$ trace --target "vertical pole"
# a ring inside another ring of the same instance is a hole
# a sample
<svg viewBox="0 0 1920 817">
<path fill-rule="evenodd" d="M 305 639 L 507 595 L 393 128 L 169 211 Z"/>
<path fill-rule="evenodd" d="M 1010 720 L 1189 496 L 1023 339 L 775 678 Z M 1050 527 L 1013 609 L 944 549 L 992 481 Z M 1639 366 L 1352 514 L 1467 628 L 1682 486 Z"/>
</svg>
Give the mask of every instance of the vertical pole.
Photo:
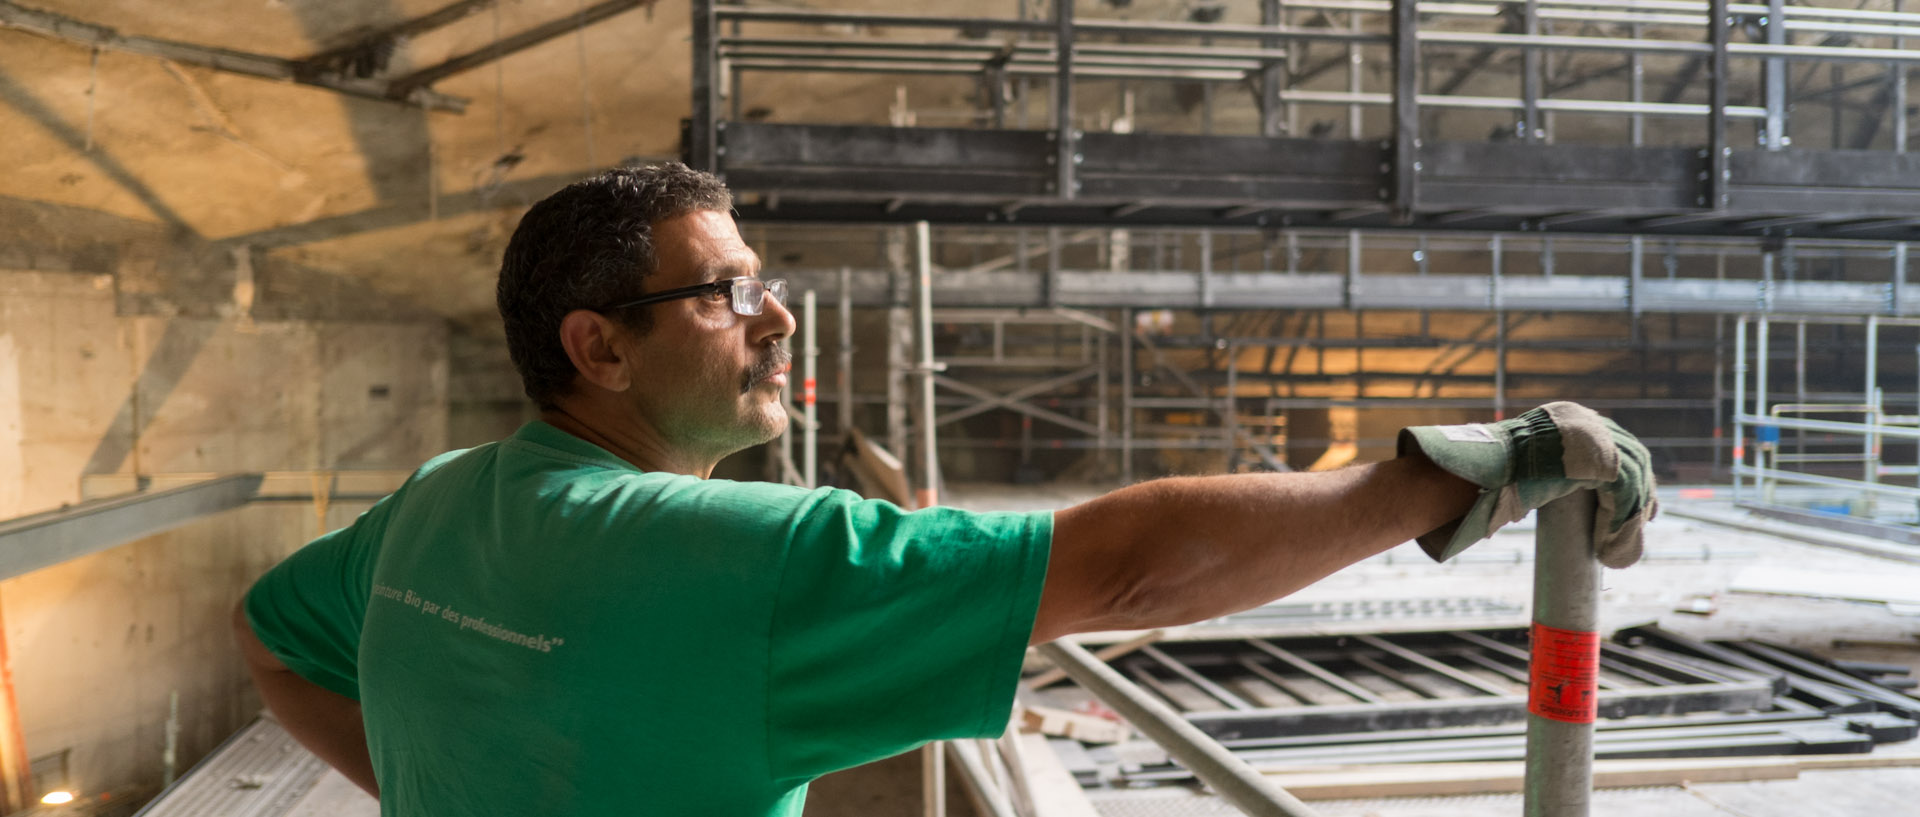
<svg viewBox="0 0 1920 817">
<path fill-rule="evenodd" d="M 1539 141 L 1543 133 L 1538 104 L 1541 94 L 1541 55 L 1539 49 L 1530 44 L 1523 50 L 1522 103 L 1522 130 L 1521 141 L 1531 143 Z M 1524 33 L 1530 38 L 1540 35 L 1540 23 L 1537 0 L 1526 0 L 1523 7 L 1523 17 Z"/>
<path fill-rule="evenodd" d="M 1203 228 L 1197 234 L 1198 270 L 1198 286 L 1200 303 L 1205 315 L 1210 316 L 1214 300 L 1213 289 L 1213 259 L 1212 234 L 1209 229 Z"/>
<path fill-rule="evenodd" d="M 1421 169 L 1418 95 L 1419 87 L 1419 46 L 1417 37 L 1418 17 L 1416 4 L 1403 3 L 1394 5 L 1392 21 L 1393 59 L 1393 102 L 1394 154 L 1392 163 L 1393 183 L 1390 199 L 1395 221 L 1409 222 L 1418 206 L 1418 174 Z"/>
<path fill-rule="evenodd" d="M 690 81 L 691 91 L 691 105 L 686 135 L 686 161 L 691 168 L 711 172 L 717 171 L 718 144 L 717 121 L 719 106 L 715 73 L 718 59 L 715 0 L 692 0 L 690 9 L 691 23 L 692 64 Z"/>
<path fill-rule="evenodd" d="M 1636 50 L 1629 53 L 1630 95 L 1630 102 L 1641 103 L 1645 101 L 1644 84 L 1644 63 L 1643 54 Z M 1645 129 L 1645 115 L 1637 111 L 1630 115 L 1630 145 L 1639 146 L 1644 145 Z M 1638 23 L 1630 25 L 1630 37 L 1636 41 L 1641 39 L 1644 32 L 1644 26 Z"/>
<path fill-rule="evenodd" d="M 1863 479 L 1869 484 L 1878 483 L 1881 448 L 1881 439 L 1878 429 L 1881 423 L 1881 398 L 1877 375 L 1880 319 L 1879 315 L 1871 315 L 1867 318 L 1866 331 L 1866 346 L 1865 403 L 1874 407 L 1865 415 L 1865 420 L 1871 427 L 1863 444 L 1863 453 L 1866 460 Z M 1867 516 L 1871 516 L 1878 494 L 1868 490 L 1862 497 Z"/>
<path fill-rule="evenodd" d="M 1787 105 L 1787 68 L 1785 60 L 1775 57 L 1764 60 L 1765 112 L 1766 131 L 1763 144 L 1767 150 L 1774 151 L 1782 149 L 1786 144 L 1785 136 Z M 1768 45 L 1779 46 L 1788 43 L 1784 17 L 1784 0 L 1769 0 L 1765 37 Z"/>
<path fill-rule="evenodd" d="M 912 365 L 911 345 L 914 333 L 909 303 L 911 286 L 906 269 L 906 240 L 902 228 L 888 228 L 886 232 L 890 287 L 887 347 L 888 362 L 886 424 L 888 449 L 904 462 L 909 461 L 909 402 L 907 377 Z"/>
<path fill-rule="evenodd" d="M 1109 348 L 1111 340 L 1107 333 L 1102 333 L 1097 340 L 1096 420 L 1098 453 L 1097 458 L 1104 464 L 1106 456 L 1105 452 L 1110 443 L 1110 433 L 1109 401 L 1110 361 Z"/>
<path fill-rule="evenodd" d="M 1635 345 L 1639 345 L 1642 339 L 1640 295 L 1644 285 L 1644 237 L 1639 235 L 1629 236 L 1630 262 L 1627 302 L 1630 319 L 1631 338 Z"/>
<path fill-rule="evenodd" d="M 1898 242 L 1894 245 L 1893 258 L 1893 278 L 1891 290 L 1891 310 L 1894 315 L 1899 315 L 1907 310 L 1907 276 L 1909 253 L 1907 242 Z"/>
<path fill-rule="evenodd" d="M 1908 129 L 1907 98 L 1907 68 L 1905 63 L 1890 63 L 1890 69 L 1893 73 L 1892 106 L 1893 146 L 1896 153 L 1907 153 Z M 1892 40 L 1892 47 L 1896 50 L 1904 50 L 1906 45 L 1905 37 L 1895 36 Z M 1903 11 L 1904 0 L 1893 0 L 1892 10 L 1897 14 Z"/>
<path fill-rule="evenodd" d="M 1342 300 L 1343 309 L 1356 309 L 1356 300 L 1360 293 L 1362 269 L 1362 238 L 1359 230 L 1349 230 L 1347 236 L 1346 273 L 1343 281 Z"/>
<path fill-rule="evenodd" d="M 925 221 L 915 222 L 915 268 L 914 287 L 918 357 L 916 368 L 920 376 L 918 431 L 922 470 L 919 504 L 923 508 L 938 503 L 938 459 L 935 447 L 934 359 L 932 333 L 930 224 Z"/>
<path fill-rule="evenodd" d="M 1796 322 L 1795 353 L 1795 381 L 1796 397 L 1795 402 L 1803 404 L 1807 402 L 1806 366 L 1807 346 L 1807 321 L 1800 320 Z M 1795 429 L 1796 454 L 1804 454 L 1806 433 L 1804 429 Z"/>
<path fill-rule="evenodd" d="M 1712 50 L 1710 62 L 1708 154 L 1705 158 L 1708 177 L 1705 193 L 1698 203 L 1711 210 L 1725 209 L 1729 205 L 1728 185 L 1730 181 L 1730 148 L 1727 141 L 1726 116 L 1729 76 L 1729 25 L 1727 0 L 1709 0 L 1708 28 Z"/>
<path fill-rule="evenodd" d="M 844 439 L 853 429 L 855 414 L 852 373 L 854 352 L 851 283 L 851 269 L 843 267 L 840 271 L 837 305 L 838 321 L 838 346 L 836 388 L 836 410 L 838 431 Z"/>
<path fill-rule="evenodd" d="M 1124 307 L 1120 314 L 1120 430 L 1121 438 L 1120 459 L 1121 481 L 1124 485 L 1133 482 L 1133 437 L 1134 423 L 1132 402 L 1134 374 L 1134 311 Z"/>
<path fill-rule="evenodd" d="M 924 816 L 929 817 L 945 817 L 946 812 L 945 793 L 945 742 L 936 741 L 925 745 L 922 752 L 923 789 Z"/>
<path fill-rule="evenodd" d="M 1725 315 L 1715 315 L 1714 353 L 1715 359 L 1714 366 L 1712 420 L 1712 462 L 1716 477 L 1723 461 L 1721 457 L 1725 440 L 1723 402 L 1725 398 L 1724 376 L 1725 364 Z"/>
<path fill-rule="evenodd" d="M 1598 604 L 1602 571 L 1592 552 L 1596 497 L 1593 491 L 1581 490 L 1547 504 L 1539 510 L 1536 543 L 1524 803 L 1525 817 L 1586 817 L 1592 788 L 1593 728 L 1596 713 L 1599 658 Z"/>
<path fill-rule="evenodd" d="M 938 463 L 935 442 L 934 364 L 932 330 L 930 225 L 925 220 L 914 223 L 915 259 L 914 294 L 918 342 L 919 406 L 918 431 L 922 470 L 921 485 L 917 498 L 919 507 L 929 507 L 938 503 Z M 936 741 L 926 745 L 922 753 L 924 814 L 928 817 L 945 817 L 945 743 Z"/>
<path fill-rule="evenodd" d="M 781 388 L 781 404 L 786 413 L 786 422 L 778 439 L 776 473 L 773 481 L 790 485 L 799 483 L 799 473 L 794 462 L 794 427 L 804 421 L 795 417 L 792 410 L 793 404 L 794 385 L 790 378 Z M 789 353 L 788 359 L 791 360 L 792 337 L 788 336 L 780 340 L 781 348 Z"/>
<path fill-rule="evenodd" d="M 1222 412 L 1223 424 L 1223 447 L 1227 457 L 1227 470 L 1231 473 L 1237 465 L 1236 448 L 1236 440 L 1238 428 L 1237 391 L 1237 365 L 1238 347 L 1237 343 L 1230 343 L 1225 351 L 1227 356 L 1226 387 Z"/>
<path fill-rule="evenodd" d="M 1362 92 L 1363 84 L 1362 79 L 1363 57 L 1358 40 L 1350 40 L 1347 45 L 1348 59 L 1348 93 L 1355 96 Z M 1363 112 L 1360 103 L 1348 104 L 1348 138 L 1357 140 L 1362 138 Z M 1356 34 L 1364 32 L 1359 10 L 1349 10 L 1347 16 L 1350 31 Z"/>
<path fill-rule="evenodd" d="M 1074 21 L 1072 0 L 1055 0 L 1057 74 L 1055 84 L 1055 104 L 1056 110 L 1055 133 L 1056 193 L 1059 198 L 1072 200 L 1077 194 L 1078 186 L 1076 161 L 1079 154 L 1076 131 L 1074 127 L 1074 91 L 1072 77 L 1074 53 Z"/>
<path fill-rule="evenodd" d="M 1494 396 L 1493 400 L 1495 421 L 1505 419 L 1506 411 L 1507 339 L 1507 318 L 1503 310 L 1497 310 L 1495 314 L 1496 322 L 1496 348 Z"/>
<path fill-rule="evenodd" d="M 1763 312 L 1757 320 L 1756 345 L 1757 358 L 1754 391 L 1754 413 L 1757 423 L 1768 423 L 1767 395 L 1770 359 L 1769 316 Z M 1766 473 L 1756 474 L 1755 487 L 1760 493 L 1763 501 L 1771 501 L 1770 483 Z M 1756 443 L 1756 465 L 1765 470 L 1769 465 L 1766 450 Z"/>
<path fill-rule="evenodd" d="M 1286 58 L 1278 60 L 1263 59 L 1261 64 L 1258 108 L 1261 115 L 1261 136 L 1276 137 L 1286 133 L 1282 101 L 1282 90 L 1288 65 Z M 1281 24 L 1281 0 L 1260 0 L 1261 25 L 1278 28 Z M 1275 50 L 1283 46 L 1284 42 L 1276 37 L 1262 40 L 1262 49 Z"/>
<path fill-rule="evenodd" d="M 1735 337 L 1735 356 L 1733 394 L 1734 432 L 1732 487 L 1734 500 L 1737 504 L 1742 498 L 1743 477 L 1739 469 L 1745 462 L 1745 432 L 1746 423 L 1742 416 L 1746 413 L 1745 390 L 1748 368 L 1747 357 L 1747 315 L 1737 317 Z"/>
<path fill-rule="evenodd" d="M 1506 414 L 1507 334 L 1507 323 L 1501 289 L 1501 280 L 1503 269 L 1503 243 L 1501 235 L 1496 233 L 1490 240 L 1490 296 L 1496 324 L 1495 377 L 1493 400 L 1494 417 L 1496 421 L 1504 419 Z"/>
<path fill-rule="evenodd" d="M 815 290 L 809 289 L 803 293 L 803 339 L 802 404 L 803 415 L 802 466 L 801 470 L 804 486 L 811 489 L 818 486 L 818 434 L 817 393 L 817 307 Z"/>
</svg>

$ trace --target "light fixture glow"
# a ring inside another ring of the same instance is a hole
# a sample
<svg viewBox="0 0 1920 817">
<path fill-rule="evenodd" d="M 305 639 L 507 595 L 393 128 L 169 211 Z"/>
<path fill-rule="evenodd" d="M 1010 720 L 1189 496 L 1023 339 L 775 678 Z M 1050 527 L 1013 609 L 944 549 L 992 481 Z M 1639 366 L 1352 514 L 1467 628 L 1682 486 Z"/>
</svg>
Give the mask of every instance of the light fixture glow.
<svg viewBox="0 0 1920 817">
<path fill-rule="evenodd" d="M 47 793 L 41 799 L 41 803 L 48 805 L 59 805 L 69 803 L 74 799 L 74 795 L 66 791 L 53 791 Z"/>
</svg>

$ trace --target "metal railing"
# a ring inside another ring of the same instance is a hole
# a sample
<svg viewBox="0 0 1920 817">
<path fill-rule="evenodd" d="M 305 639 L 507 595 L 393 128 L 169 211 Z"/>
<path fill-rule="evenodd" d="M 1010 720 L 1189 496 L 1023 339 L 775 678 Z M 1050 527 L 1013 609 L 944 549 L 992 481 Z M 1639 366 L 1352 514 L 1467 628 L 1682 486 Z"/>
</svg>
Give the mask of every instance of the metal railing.
<svg viewBox="0 0 1920 817">
<path fill-rule="evenodd" d="M 1890 440 L 1920 444 L 1920 417 L 1888 414 L 1885 395 L 1880 385 L 1879 356 L 1881 329 L 1887 326 L 1920 327 L 1920 321 L 1873 316 L 1853 321 L 1831 318 L 1789 318 L 1784 321 L 1799 329 L 1795 360 L 1796 394 L 1805 394 L 1805 325 L 1818 324 L 1860 326 L 1864 331 L 1864 401 L 1815 402 L 1799 399 L 1789 402 L 1769 403 L 1772 324 L 1783 320 L 1769 315 L 1743 315 L 1736 321 L 1732 469 L 1734 502 L 1750 501 L 1748 479 L 1762 504 L 1778 504 L 1778 489 L 1782 484 L 1837 489 L 1855 494 L 1861 503 L 1853 515 L 1872 516 L 1878 497 L 1893 497 L 1904 503 L 1920 503 L 1920 487 L 1882 482 L 1886 476 L 1920 476 L 1920 463 L 1889 465 L 1885 460 L 1885 443 Z M 1804 469 L 1806 466 L 1858 464 L 1861 470 L 1857 480 Z M 1810 417 L 1819 414 L 1859 415 L 1858 422 Z M 1800 436 L 1793 452 L 1786 451 L 1789 430 Z M 1810 431 L 1824 436 L 1809 443 L 1804 436 Z M 1749 326 L 1755 338 L 1749 350 Z"/>
</svg>

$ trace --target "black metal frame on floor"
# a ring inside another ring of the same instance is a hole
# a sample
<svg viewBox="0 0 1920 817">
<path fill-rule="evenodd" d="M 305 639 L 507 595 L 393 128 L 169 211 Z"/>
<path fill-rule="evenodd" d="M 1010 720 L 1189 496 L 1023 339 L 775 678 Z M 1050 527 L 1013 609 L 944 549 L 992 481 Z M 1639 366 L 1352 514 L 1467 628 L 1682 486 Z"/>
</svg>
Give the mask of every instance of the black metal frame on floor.
<svg viewBox="0 0 1920 817">
<path fill-rule="evenodd" d="M 1258 768 L 1330 764 L 1518 759 L 1523 748 L 1528 656 L 1524 632 L 1518 629 L 1179 642 L 1148 645 L 1108 663 L 1179 711 L 1185 719 Z M 1920 732 L 1920 700 L 1871 680 L 1878 673 L 1906 669 L 1862 664 L 1855 673 L 1780 645 L 1752 641 L 1704 642 L 1649 625 L 1623 630 L 1601 649 L 1598 753 L 1603 757 L 1692 757 L 1737 755 L 1860 753 L 1879 743 L 1908 740 Z M 1130 784 L 1183 780 L 1191 775 L 1171 763 L 1126 762 L 1120 778 Z M 1098 784 L 1091 766 L 1077 770 L 1084 784 Z M 1112 753 L 1096 748 L 1083 764 Z"/>
<path fill-rule="evenodd" d="M 741 197 L 747 219 L 850 222 L 1008 223 L 1575 232 L 1908 240 L 1920 229 L 1920 158 L 1905 152 L 1906 74 L 1920 52 L 1905 49 L 1905 35 L 1920 36 L 1920 14 L 1864 12 L 1720 0 L 1651 10 L 1557 0 L 1505 4 L 1344 2 L 1349 27 L 1287 25 L 1289 8 L 1318 4 L 1261 0 L 1262 25 L 1076 19 L 1070 2 L 1055 3 L 1051 20 L 967 18 L 737 6 L 694 0 L 692 103 L 682 148 L 690 165 L 722 173 Z M 722 86 L 755 71 L 978 75 L 992 98 L 992 125 L 1005 125 L 1008 77 L 1047 77 L 1052 83 L 1051 127 L 1040 129 L 755 123 L 723 110 Z M 1085 132 L 1075 124 L 1075 81 L 1156 77 L 1206 84 L 1251 83 L 1262 120 L 1259 135 Z M 1894 151 L 1791 148 L 1786 66 L 1807 63 L 1886 65 L 1886 101 L 1894 112 Z M 1522 52 L 1522 93 L 1514 99 L 1420 92 L 1422 52 L 1444 48 Z M 1393 61 L 1388 93 L 1362 93 L 1356 66 L 1347 93 L 1295 89 L 1287 49 L 1306 43 L 1332 44 L 1356 59 L 1362 47 L 1386 48 Z M 1633 101 L 1554 99 L 1540 81 L 1544 54 L 1619 52 L 1632 67 Z M 1422 133 L 1421 113 L 1446 108 L 1502 109 L 1516 113 L 1516 138 L 1495 142 L 1440 141 Z M 1635 145 L 1548 143 L 1555 112 L 1632 117 Z M 1646 56 L 1685 57 L 1674 83 L 1704 73 L 1708 104 L 1645 101 L 1640 65 Z M 1285 136 L 1282 111 L 1301 104 L 1344 105 L 1350 109 L 1349 139 Z M 1690 147 L 1637 144 L 1648 116 L 1701 119 L 1701 140 Z M 793 35 L 824 26 L 956 32 L 955 39 L 926 41 Z M 1729 104 L 1730 64 L 1736 59 L 1758 65 L 1765 105 Z M 1546 23 L 1569 16 L 1631 25 L 1632 37 L 1541 34 Z M 1891 48 L 1791 43 L 1794 30 L 1891 39 Z M 1498 33 L 1446 27 L 1457 15 L 1500 16 L 1517 8 L 1521 24 Z M 1388 138 L 1359 138 L 1360 108 L 1385 105 L 1393 114 Z M 1757 149 L 1736 148 L 1728 138 L 1729 120 L 1755 121 Z M 1648 26 L 1691 29 L 1699 40 L 1645 38 Z M 780 38 L 742 36 L 742 26 L 782 25 Z M 1385 33 L 1356 22 L 1360 13 L 1386 16 Z M 1136 44 L 1157 38 L 1199 40 L 1202 47 Z M 1741 28 L 1755 41 L 1731 42 Z"/>
</svg>

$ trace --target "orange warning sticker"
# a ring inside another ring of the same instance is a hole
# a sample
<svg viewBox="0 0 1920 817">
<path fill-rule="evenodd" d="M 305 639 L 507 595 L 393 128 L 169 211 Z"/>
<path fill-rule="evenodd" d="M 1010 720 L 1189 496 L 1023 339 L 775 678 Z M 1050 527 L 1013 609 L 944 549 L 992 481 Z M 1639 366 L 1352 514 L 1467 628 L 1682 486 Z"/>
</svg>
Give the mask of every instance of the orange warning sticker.
<svg viewBox="0 0 1920 817">
<path fill-rule="evenodd" d="M 1599 636 L 1597 632 L 1565 630 L 1549 627 L 1534 621 L 1532 628 L 1532 644 L 1528 712 L 1545 718 L 1572 723 L 1593 723 L 1596 717 L 1597 699 L 1597 675 L 1599 663 Z"/>
</svg>

